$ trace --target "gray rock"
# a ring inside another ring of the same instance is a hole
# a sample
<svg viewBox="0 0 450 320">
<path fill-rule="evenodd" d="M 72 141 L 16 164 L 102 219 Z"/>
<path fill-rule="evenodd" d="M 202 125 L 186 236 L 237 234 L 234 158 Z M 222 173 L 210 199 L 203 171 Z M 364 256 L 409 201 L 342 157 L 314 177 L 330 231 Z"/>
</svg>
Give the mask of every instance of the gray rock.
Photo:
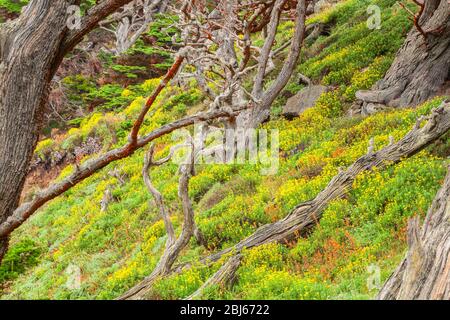
<svg viewBox="0 0 450 320">
<path fill-rule="evenodd" d="M 320 0 L 316 2 L 314 6 L 314 12 L 317 12 L 315 13 L 322 11 L 328 7 L 330 7 L 340 1 L 338 0 Z"/>
<path fill-rule="evenodd" d="M 375 114 L 375 113 L 387 110 L 389 107 L 383 104 L 379 103 L 374 103 L 368 102 L 370 103 L 364 103 L 361 110 L 361 114 L 364 116 Z"/>
<path fill-rule="evenodd" d="M 288 99 L 287 103 L 283 108 L 282 114 L 287 117 L 295 117 L 299 115 L 309 108 L 313 107 L 320 96 L 329 89 L 325 86 L 319 85 L 311 85 L 301 90 L 294 96 Z"/>
</svg>

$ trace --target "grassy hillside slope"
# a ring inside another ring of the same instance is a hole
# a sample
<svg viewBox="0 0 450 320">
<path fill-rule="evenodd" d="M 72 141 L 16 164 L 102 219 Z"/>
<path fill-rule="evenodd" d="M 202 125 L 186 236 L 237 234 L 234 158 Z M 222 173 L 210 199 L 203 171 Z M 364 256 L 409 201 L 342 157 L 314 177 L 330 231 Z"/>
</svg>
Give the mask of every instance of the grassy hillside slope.
<svg viewBox="0 0 450 320">
<path fill-rule="evenodd" d="M 370 88 L 387 70 L 411 25 L 406 13 L 391 0 L 348 0 L 310 19 L 307 23 L 322 22 L 330 26 L 330 34 L 319 37 L 314 43 L 308 43 L 297 70 L 315 81 L 333 87 L 333 91 L 323 94 L 315 106 L 291 122 L 277 116 L 286 98 L 301 89 L 294 78 L 275 105 L 272 120 L 263 127 L 280 129 L 280 168 L 275 176 L 260 176 L 260 167 L 252 165 L 199 165 L 197 176 L 191 180 L 190 191 L 194 204 L 197 223 L 207 240 L 208 248 L 197 245 L 193 240 L 180 258 L 180 262 L 197 260 L 208 253 L 231 246 L 264 224 L 282 218 L 299 203 L 310 199 L 323 189 L 341 167 L 346 167 L 367 151 L 369 139 L 373 137 L 377 149 L 387 145 L 391 135 L 397 140 L 409 130 L 418 116 L 426 114 L 443 99 L 437 98 L 415 109 L 392 110 L 367 117 L 346 117 L 346 112 L 353 101 L 356 90 Z M 383 282 L 404 254 L 407 218 L 415 215 L 424 216 L 445 174 L 444 163 L 448 163 L 450 140 L 448 135 L 437 143 L 413 157 L 381 171 L 375 171 L 359 176 L 345 199 L 333 201 L 326 209 L 321 221 L 309 236 L 291 243 L 267 245 L 246 251 L 233 288 L 212 288 L 202 297 L 216 299 L 369 299 L 377 293 L 367 288 L 368 266 L 379 266 Z M 13 234 L 12 247 L 0 269 L 0 282 L 3 286 L 2 298 L 51 299 L 110 299 L 118 296 L 151 272 L 163 250 L 166 237 L 163 224 L 151 197 L 145 189 L 141 175 L 144 151 L 139 151 L 128 159 L 112 164 L 50 203 Z M 94 113 L 57 141 L 49 139 L 41 142 L 35 152 L 45 158 L 57 150 L 69 150 L 94 138 L 106 149 L 121 145 L 125 140 L 132 122 L 144 101 L 144 97 L 159 81 L 154 79 L 132 89 L 126 89 L 118 99 L 131 96 L 135 100 L 120 112 Z M 183 115 L 203 108 L 206 104 L 201 93 L 192 82 L 189 91 L 172 85 L 165 89 L 144 125 L 146 132 Z M 156 299 L 183 298 L 196 290 L 219 266 L 220 262 L 211 267 L 195 266 L 187 272 L 156 282 L 152 296 Z M 176 165 L 170 163 L 151 171 L 153 181 L 169 205 L 174 224 L 178 228 L 183 218 L 177 196 L 178 178 Z M 369 30 L 366 25 L 367 16 L 366 9 L 369 4 L 376 4 L 382 8 L 382 27 L 378 30 Z M 66 287 L 70 266 L 80 267 L 82 277 L 81 288 L 73 290 Z M 104 213 L 100 211 L 100 202 L 106 188 L 111 188 L 115 199 Z M 158 140 L 157 157 L 166 154 L 172 142 L 169 136 Z M 279 43 L 290 36 L 292 26 L 287 22 L 278 33 Z M 108 174 L 114 168 L 123 175 L 125 184 Z M 66 176 L 74 167 L 69 165 L 60 175 Z"/>
</svg>

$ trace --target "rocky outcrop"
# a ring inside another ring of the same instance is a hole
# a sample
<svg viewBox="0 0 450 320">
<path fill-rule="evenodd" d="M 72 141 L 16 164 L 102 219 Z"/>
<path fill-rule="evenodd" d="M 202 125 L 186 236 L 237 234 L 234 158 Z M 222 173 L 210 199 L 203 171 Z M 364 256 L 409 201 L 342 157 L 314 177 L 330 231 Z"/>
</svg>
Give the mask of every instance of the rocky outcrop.
<svg viewBox="0 0 450 320">
<path fill-rule="evenodd" d="M 282 114 L 287 118 L 291 118 L 295 117 L 299 115 L 309 108 L 313 107 L 318 99 L 323 93 L 327 92 L 328 88 L 322 85 L 312 85 L 305 88 L 300 91 L 294 96 L 288 99 L 287 103 L 283 108 Z"/>
<path fill-rule="evenodd" d="M 314 5 L 314 12 L 316 12 L 316 13 L 321 11 L 339 2 L 339 0 L 318 0 L 320 1 L 316 1 Z"/>
</svg>

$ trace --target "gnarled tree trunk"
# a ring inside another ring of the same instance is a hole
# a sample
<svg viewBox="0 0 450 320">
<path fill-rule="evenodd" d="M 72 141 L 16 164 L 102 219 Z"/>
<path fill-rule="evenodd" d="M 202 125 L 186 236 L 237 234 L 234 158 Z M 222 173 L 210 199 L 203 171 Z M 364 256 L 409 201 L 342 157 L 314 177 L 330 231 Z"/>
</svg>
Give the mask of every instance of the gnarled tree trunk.
<svg viewBox="0 0 450 320">
<path fill-rule="evenodd" d="M 40 0 L 31 2 L 26 8 L 24 13 L 15 21 L 2 26 L 0 38 L 0 92 L 0 223 L 12 214 L 13 210 L 17 207 L 28 169 L 38 138 L 46 105 L 50 82 L 56 70 L 58 63 L 58 54 L 65 31 L 67 7 L 77 1 L 60 1 Z M 7 239 L 3 238 L 2 247 L 6 248 Z"/>
<path fill-rule="evenodd" d="M 68 8 L 72 5 L 79 5 L 81 0 L 31 0 L 18 19 L 0 25 L 0 225 L 10 217 L 18 206 L 20 197 L 28 170 L 43 122 L 49 91 L 49 84 L 66 53 L 82 40 L 83 36 L 97 26 L 98 22 L 131 0 L 104 0 L 96 4 L 81 18 L 79 27 L 72 30 L 67 29 Z M 0 263 L 7 246 L 8 234 L 0 236 Z"/>
<path fill-rule="evenodd" d="M 396 58 L 384 78 L 378 82 L 371 91 L 359 91 L 356 95 L 358 99 L 362 101 L 361 114 L 372 114 L 385 106 L 398 107 L 415 106 L 438 94 L 449 78 L 450 58 L 450 3 L 446 0 L 425 0 L 421 10 L 417 16 L 417 23 L 409 33 L 404 44 L 397 54 Z"/>
<path fill-rule="evenodd" d="M 450 300 L 450 167 L 442 189 L 439 191 L 430 208 L 422 228 L 419 227 L 419 220 L 417 217 L 410 220 L 408 233 L 409 251 L 406 257 L 391 276 L 380 292 L 377 298 L 384 300 Z"/>
</svg>

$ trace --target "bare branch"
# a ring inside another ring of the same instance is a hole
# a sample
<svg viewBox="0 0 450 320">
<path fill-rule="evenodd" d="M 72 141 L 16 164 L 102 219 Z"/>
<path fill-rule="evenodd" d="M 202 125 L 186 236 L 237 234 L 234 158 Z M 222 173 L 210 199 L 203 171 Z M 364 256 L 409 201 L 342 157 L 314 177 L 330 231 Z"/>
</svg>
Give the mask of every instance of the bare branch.
<svg viewBox="0 0 450 320">
<path fill-rule="evenodd" d="M 146 282 L 152 283 L 160 277 L 169 274 L 172 270 L 172 266 L 176 261 L 180 253 L 188 244 L 196 229 L 194 218 L 194 213 L 189 196 L 189 180 L 194 175 L 195 153 L 195 149 L 193 141 L 189 141 L 189 145 L 191 149 L 188 156 L 187 162 L 181 165 L 179 169 L 180 173 L 178 194 L 182 204 L 184 220 L 180 236 L 176 239 L 174 231 L 163 202 L 161 194 L 151 185 L 147 170 L 151 163 L 153 148 L 150 149 L 150 153 L 146 158 L 143 172 L 147 187 L 155 197 L 159 207 L 165 223 L 167 222 L 166 227 L 169 237 L 166 243 L 166 248 L 157 265 L 150 275 L 146 278 Z M 134 296 L 142 290 L 138 285 L 130 291 L 124 294 L 124 298 L 130 295 Z"/>
<path fill-rule="evenodd" d="M 175 242 L 176 238 L 174 228 L 169 216 L 167 209 L 164 203 L 163 198 L 161 194 L 153 185 L 150 178 L 149 173 L 149 169 L 153 166 L 162 164 L 168 161 L 171 158 L 172 154 L 171 152 L 168 157 L 157 163 L 153 162 L 154 146 L 152 143 L 148 152 L 145 156 L 143 169 L 142 171 L 144 182 L 148 190 L 153 196 L 158 207 L 165 226 L 168 237 L 166 244 L 167 247 L 171 246 Z"/>
<path fill-rule="evenodd" d="M 158 138 L 181 128 L 186 127 L 198 122 L 209 121 L 220 118 L 234 118 L 247 107 L 242 105 L 239 109 L 233 110 L 215 110 L 201 113 L 178 120 L 163 126 L 157 129 L 137 140 L 135 144 L 128 143 L 121 147 L 110 151 L 97 158 L 91 159 L 82 164 L 72 174 L 37 194 L 30 202 L 25 203 L 18 207 L 10 217 L 0 225 L 0 238 L 9 234 L 29 218 L 32 214 L 46 203 L 70 189 L 99 170 L 111 163 L 129 156 L 139 149 Z"/>
<path fill-rule="evenodd" d="M 282 7 L 286 0 L 277 0 L 272 11 L 271 18 L 270 22 L 268 26 L 268 34 L 264 44 L 262 48 L 260 56 L 258 59 L 258 70 L 254 80 L 254 84 L 253 88 L 252 95 L 256 97 L 261 97 L 262 93 L 264 80 L 266 75 L 266 70 L 267 64 L 274 42 L 277 30 L 279 24 Z"/>
<path fill-rule="evenodd" d="M 101 209 L 101 213 L 102 212 L 106 211 L 108 207 L 110 202 L 113 200 L 113 196 L 110 189 L 109 190 L 109 186 L 105 191 L 103 196 L 100 202 Z"/>
<path fill-rule="evenodd" d="M 70 51 L 81 41 L 84 36 L 97 27 L 100 22 L 121 7 L 129 3 L 134 0 L 105 0 L 101 1 L 91 8 L 83 18 L 81 22 L 81 27 L 68 32 L 63 43 L 61 47 L 62 55 L 64 55 Z"/>
<path fill-rule="evenodd" d="M 151 96 L 146 102 L 132 128 L 129 139 L 131 145 L 136 145 L 138 137 L 138 133 L 141 127 L 146 115 L 158 96 L 170 81 L 172 79 L 173 79 L 179 70 L 182 63 L 185 57 L 183 53 L 179 52 L 175 60 L 175 61 Z"/>
<path fill-rule="evenodd" d="M 323 191 L 319 193 L 315 199 L 301 204 L 294 209 L 287 217 L 277 222 L 266 225 L 260 228 L 251 236 L 243 240 L 235 246 L 206 258 L 215 261 L 225 254 L 231 251 L 239 252 L 243 249 L 261 245 L 271 242 L 281 242 L 295 235 L 303 234 L 316 225 L 321 216 L 322 211 L 330 201 L 343 196 L 351 186 L 357 175 L 364 171 L 370 170 L 375 167 L 383 168 L 390 164 L 398 162 L 417 153 L 446 133 L 450 130 L 450 104 L 448 101 L 432 111 L 432 113 L 426 118 L 427 122 L 423 127 L 414 126 L 412 130 L 396 143 L 390 145 L 379 151 L 364 155 L 355 162 L 345 171 L 343 171 L 334 177 Z"/>
<path fill-rule="evenodd" d="M 115 49 L 114 50 L 115 54 L 121 54 L 130 48 L 147 29 L 149 25 L 153 20 L 155 14 L 164 12 L 165 9 L 169 0 L 134 0 L 123 7 L 121 11 L 116 12 L 115 14 L 111 15 L 109 19 L 99 22 L 102 28 L 111 32 L 115 35 L 116 41 Z M 106 28 L 107 24 L 112 28 Z"/>
<path fill-rule="evenodd" d="M 427 117 L 427 123 L 422 127 L 413 126 L 412 130 L 396 143 L 390 144 L 378 152 L 362 156 L 345 170 L 341 170 L 329 183 L 326 188 L 322 191 L 312 200 L 300 204 L 285 218 L 274 223 L 267 224 L 257 229 L 255 233 L 233 246 L 202 259 L 201 264 L 210 265 L 217 261 L 223 256 L 232 252 L 238 255 L 244 248 L 250 248 L 273 242 L 284 242 L 289 239 L 306 234 L 312 228 L 316 226 L 321 217 L 322 212 L 331 201 L 343 197 L 352 186 L 354 180 L 360 173 L 370 170 L 375 167 L 384 168 L 390 164 L 399 162 L 414 155 L 441 137 L 450 130 L 450 102 L 444 102 Z M 153 282 L 145 279 L 120 299 L 131 299 L 142 298 L 151 288 Z M 173 268 L 171 273 L 179 273 L 191 267 L 193 264 L 186 263 Z"/>
<path fill-rule="evenodd" d="M 287 58 L 284 62 L 282 69 L 273 83 L 264 93 L 262 97 L 263 104 L 253 111 L 258 113 L 252 117 L 252 126 L 255 126 L 263 121 L 268 117 L 270 108 L 273 102 L 288 82 L 293 73 L 296 64 L 299 58 L 302 44 L 304 39 L 305 33 L 306 5 L 306 0 L 299 0 L 297 5 L 296 14 L 297 12 L 296 25 L 290 50 Z"/>
</svg>

